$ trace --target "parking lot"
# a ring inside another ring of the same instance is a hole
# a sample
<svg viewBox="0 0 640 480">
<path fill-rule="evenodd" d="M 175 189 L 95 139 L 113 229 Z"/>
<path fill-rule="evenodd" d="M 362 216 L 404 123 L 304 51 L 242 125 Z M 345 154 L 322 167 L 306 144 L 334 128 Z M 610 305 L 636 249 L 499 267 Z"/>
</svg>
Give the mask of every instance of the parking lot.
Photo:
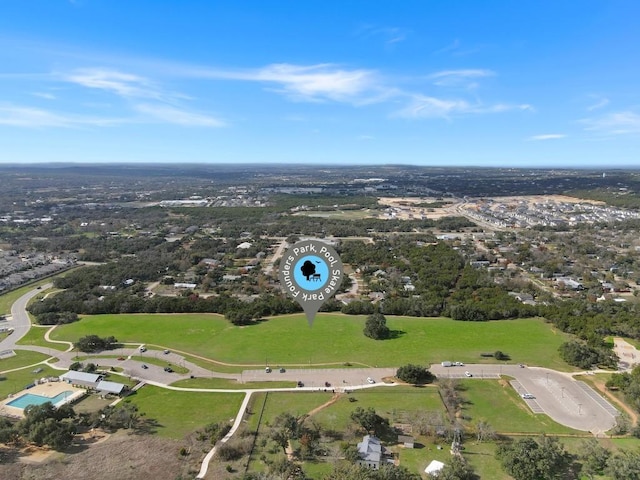
<svg viewBox="0 0 640 480">
<path fill-rule="evenodd" d="M 579 430 L 589 431 L 595 434 L 600 434 L 610 429 L 615 425 L 618 412 L 612 405 L 597 392 L 583 382 L 576 381 L 568 374 L 548 369 L 535 367 L 526 367 L 522 368 L 517 365 L 473 365 L 443 367 L 439 365 L 433 365 L 430 370 L 439 377 L 448 378 L 465 378 L 465 372 L 469 372 L 472 376 L 467 380 L 497 378 L 504 374 L 516 379 L 510 383 L 520 396 L 527 394 L 533 395 L 533 399 L 522 399 L 531 409 L 535 413 L 544 413 L 560 424 Z"/>
<path fill-rule="evenodd" d="M 271 367 L 271 372 L 267 373 L 264 368 L 257 370 L 244 370 L 241 377 L 242 382 L 283 380 L 297 382 L 302 382 L 305 387 L 326 388 L 326 383 L 328 382 L 332 390 L 344 390 L 355 386 L 370 385 L 368 378 L 372 379 L 374 383 L 381 383 L 385 377 L 392 377 L 396 374 L 396 369 L 390 368 L 337 368 L 315 369 L 287 369 L 281 373 L 278 367 Z"/>
</svg>

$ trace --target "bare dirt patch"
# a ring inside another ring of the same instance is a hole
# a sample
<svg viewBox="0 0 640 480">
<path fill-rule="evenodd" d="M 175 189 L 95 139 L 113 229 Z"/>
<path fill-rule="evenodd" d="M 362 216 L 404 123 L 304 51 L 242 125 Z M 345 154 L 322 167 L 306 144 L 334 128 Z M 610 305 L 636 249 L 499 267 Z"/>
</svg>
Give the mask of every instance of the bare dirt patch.
<svg viewBox="0 0 640 480">
<path fill-rule="evenodd" d="M 431 219 L 439 219 L 448 216 L 456 216 L 456 204 L 452 203 L 448 203 L 442 207 L 428 208 L 419 205 L 443 201 L 430 197 L 380 197 L 377 202 L 381 205 L 388 206 L 391 210 L 379 215 L 379 218 L 416 219 L 426 218 Z"/>
<path fill-rule="evenodd" d="M 181 476 L 192 479 L 198 471 L 201 458 L 199 451 L 194 451 L 185 457 L 179 455 L 182 442 L 150 436 L 141 436 L 120 432 L 102 441 L 96 441 L 87 448 L 77 453 L 69 454 L 56 453 L 47 459 L 38 463 L 24 463 L 17 461 L 20 454 L 6 450 L 0 450 L 3 460 L 15 460 L 11 463 L 0 464 L 0 478 L 16 480 L 46 480 L 54 478 L 69 480 L 81 480 L 95 478 L 127 480 L 136 480 L 143 478 L 171 479 Z"/>
</svg>

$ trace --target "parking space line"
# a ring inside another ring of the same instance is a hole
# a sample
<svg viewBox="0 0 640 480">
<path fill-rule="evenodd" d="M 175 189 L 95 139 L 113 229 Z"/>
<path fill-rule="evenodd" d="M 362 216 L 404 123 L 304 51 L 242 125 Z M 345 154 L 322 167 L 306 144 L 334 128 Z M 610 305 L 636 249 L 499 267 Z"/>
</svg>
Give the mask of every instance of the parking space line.
<svg viewBox="0 0 640 480">
<path fill-rule="evenodd" d="M 615 407 L 604 398 L 590 386 L 584 382 L 580 381 L 576 381 L 577 385 L 599 405 L 609 413 L 614 416 L 619 416 L 619 411 Z"/>
</svg>

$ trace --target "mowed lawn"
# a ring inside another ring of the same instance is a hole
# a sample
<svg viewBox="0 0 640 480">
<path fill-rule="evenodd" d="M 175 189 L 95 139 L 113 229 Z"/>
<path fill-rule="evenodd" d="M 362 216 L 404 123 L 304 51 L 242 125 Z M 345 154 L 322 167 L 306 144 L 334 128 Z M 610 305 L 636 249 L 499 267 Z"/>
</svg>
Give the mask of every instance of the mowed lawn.
<svg viewBox="0 0 640 480">
<path fill-rule="evenodd" d="M 245 394 L 239 393 L 214 393 L 174 391 L 146 385 L 126 400 L 138 406 L 139 410 L 146 418 L 155 420 L 157 424 L 157 433 L 162 436 L 179 439 L 210 423 L 226 422 L 233 423 Z"/>
<path fill-rule="evenodd" d="M 336 363 L 352 362 L 373 366 L 397 366 L 408 363 L 438 363 L 445 359 L 474 363 L 493 360 L 480 357 L 481 353 L 500 350 L 510 355 L 512 361 L 564 370 L 570 369 L 559 357 L 558 348 L 568 337 L 540 319 L 524 319 L 509 321 L 463 322 L 442 318 L 387 317 L 387 324 L 395 334 L 394 338 L 382 341 L 371 340 L 362 334 L 366 317 L 337 314 L 318 314 L 312 327 L 308 326 L 306 319 L 302 314 L 274 317 L 255 325 L 240 327 L 232 325 L 221 316 L 213 314 L 135 314 L 84 316 L 79 322 L 58 327 L 51 335 L 52 339 L 74 341 L 85 335 L 115 336 L 120 342 L 143 342 L 183 351 L 234 364 L 281 365 Z"/>
</svg>

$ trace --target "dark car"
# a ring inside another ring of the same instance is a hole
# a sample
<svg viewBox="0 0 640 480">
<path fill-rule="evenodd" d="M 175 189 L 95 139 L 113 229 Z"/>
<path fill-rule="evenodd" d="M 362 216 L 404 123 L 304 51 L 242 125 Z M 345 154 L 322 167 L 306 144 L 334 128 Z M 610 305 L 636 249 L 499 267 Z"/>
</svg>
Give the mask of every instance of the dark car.
<svg viewBox="0 0 640 480">
<path fill-rule="evenodd" d="M 302 381 L 298 381 L 297 384 L 298 387 L 304 387 L 304 383 Z"/>
<path fill-rule="evenodd" d="M 148 366 L 146 364 L 142 364 L 141 367 L 143 369 L 148 369 Z"/>
<path fill-rule="evenodd" d="M 285 368 L 280 368 L 279 371 L 280 373 L 284 373 L 286 372 Z"/>
<path fill-rule="evenodd" d="M 174 370 L 170 367 L 164 367 L 164 371 L 168 373 L 172 373 L 173 371 Z"/>
</svg>

